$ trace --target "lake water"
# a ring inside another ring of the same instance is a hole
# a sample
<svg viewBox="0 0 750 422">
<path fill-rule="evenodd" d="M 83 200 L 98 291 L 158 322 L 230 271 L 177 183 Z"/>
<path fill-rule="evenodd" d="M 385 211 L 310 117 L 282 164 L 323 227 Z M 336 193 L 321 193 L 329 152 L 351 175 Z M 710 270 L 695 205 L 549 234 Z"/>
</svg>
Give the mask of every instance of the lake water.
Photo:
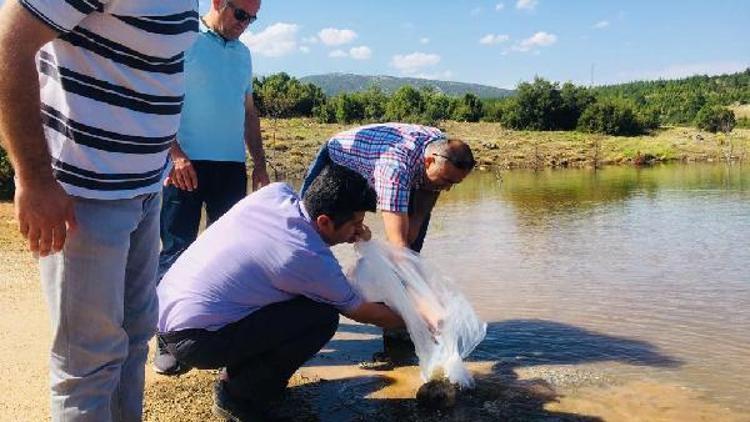
<svg viewBox="0 0 750 422">
<path fill-rule="evenodd" d="M 615 378 L 666 382 L 700 392 L 704 398 L 723 407 L 746 412 L 750 409 L 750 260 L 750 168 L 719 165 L 673 165 L 648 168 L 615 167 L 596 170 L 513 171 L 500 173 L 478 172 L 439 199 L 423 254 L 458 282 L 490 326 L 487 338 L 471 358 L 478 361 L 499 361 L 526 368 L 543 365 L 596 365 Z M 377 219 L 371 219 L 377 233 L 382 232 Z"/>
</svg>

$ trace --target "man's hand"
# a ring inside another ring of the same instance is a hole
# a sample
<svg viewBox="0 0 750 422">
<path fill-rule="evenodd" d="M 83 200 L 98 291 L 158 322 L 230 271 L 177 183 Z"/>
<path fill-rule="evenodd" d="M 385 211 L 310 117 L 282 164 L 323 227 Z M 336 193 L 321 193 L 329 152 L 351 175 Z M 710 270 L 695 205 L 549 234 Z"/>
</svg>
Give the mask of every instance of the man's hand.
<svg viewBox="0 0 750 422">
<path fill-rule="evenodd" d="M 30 251 L 38 254 L 42 257 L 61 251 L 64 245 L 68 231 L 73 231 L 76 227 L 76 222 L 73 201 L 62 188 L 58 182 L 50 178 L 44 181 L 28 183 L 19 180 L 16 187 L 15 198 L 15 208 L 20 232 L 28 241 Z"/>
<path fill-rule="evenodd" d="M 173 155 L 173 167 L 164 183 L 167 187 L 170 183 L 181 190 L 192 191 L 198 188 L 198 181 L 197 174 L 190 160 L 185 155 L 177 156 Z"/>
<path fill-rule="evenodd" d="M 269 184 L 270 184 L 270 179 L 267 173 L 266 167 L 264 166 L 261 167 L 255 166 L 252 171 L 251 180 L 252 178 L 252 187 L 253 191 L 255 191 Z"/>
<path fill-rule="evenodd" d="M 367 241 L 371 240 L 372 236 L 372 234 L 368 226 L 364 224 L 362 224 L 360 228 L 358 228 L 356 233 L 355 234 L 355 241 Z"/>
</svg>

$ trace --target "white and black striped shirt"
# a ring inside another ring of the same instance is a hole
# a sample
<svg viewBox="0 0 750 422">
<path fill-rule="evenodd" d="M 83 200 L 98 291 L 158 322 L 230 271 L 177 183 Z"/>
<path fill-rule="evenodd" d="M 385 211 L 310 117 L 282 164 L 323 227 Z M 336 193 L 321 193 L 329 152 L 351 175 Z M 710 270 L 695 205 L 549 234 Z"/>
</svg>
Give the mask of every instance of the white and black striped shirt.
<svg viewBox="0 0 750 422">
<path fill-rule="evenodd" d="M 184 93 L 183 70 L 183 53 L 194 41 L 198 28 L 197 0 L 20 0 L 21 4 L 34 15 L 61 34 L 42 48 L 37 56 L 41 91 L 41 113 L 55 176 L 69 194 L 92 199 L 123 199 L 159 191 L 166 166 L 168 149 L 177 132 Z"/>
</svg>

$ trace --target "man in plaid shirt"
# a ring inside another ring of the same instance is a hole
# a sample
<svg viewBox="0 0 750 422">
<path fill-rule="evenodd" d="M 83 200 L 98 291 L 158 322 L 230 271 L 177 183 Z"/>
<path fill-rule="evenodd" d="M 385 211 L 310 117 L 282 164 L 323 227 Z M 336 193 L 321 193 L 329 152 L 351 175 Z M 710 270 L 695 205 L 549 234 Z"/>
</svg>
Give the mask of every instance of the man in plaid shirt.
<svg viewBox="0 0 750 422">
<path fill-rule="evenodd" d="M 364 176 L 374 188 L 377 194 L 377 207 L 383 217 L 386 236 L 389 242 L 397 246 L 409 248 L 417 252 L 421 251 L 428 226 L 432 209 L 441 191 L 447 191 L 464 179 L 476 164 L 469 146 L 460 140 L 448 139 L 439 129 L 421 125 L 398 123 L 383 123 L 359 127 L 337 134 L 325 143 L 309 170 L 302 187 L 303 194 L 320 172 L 331 162 L 354 170 Z M 413 349 L 407 333 L 386 331 L 384 335 L 385 356 L 377 356 L 398 360 L 398 350 Z"/>
<path fill-rule="evenodd" d="M 462 141 L 447 138 L 439 129 L 427 126 L 399 123 L 383 123 L 358 127 L 335 135 L 323 146 L 307 174 L 302 189 L 303 193 L 325 166 L 331 162 L 352 169 L 363 175 L 376 190 L 378 198 L 378 208 L 383 214 L 386 236 L 389 242 L 397 246 L 408 247 L 417 252 L 421 250 L 431 211 L 440 192 L 451 188 L 465 178 L 474 166 L 475 162 L 470 148 Z"/>
</svg>

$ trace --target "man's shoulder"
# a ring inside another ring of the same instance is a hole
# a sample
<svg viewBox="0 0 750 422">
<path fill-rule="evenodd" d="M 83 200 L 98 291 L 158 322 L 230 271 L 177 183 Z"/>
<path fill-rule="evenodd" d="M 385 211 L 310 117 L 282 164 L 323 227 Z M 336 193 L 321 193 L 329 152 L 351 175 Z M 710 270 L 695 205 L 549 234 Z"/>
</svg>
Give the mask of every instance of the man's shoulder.
<svg viewBox="0 0 750 422">
<path fill-rule="evenodd" d="M 259 194 L 267 196 L 275 195 L 276 196 L 289 197 L 293 197 L 297 198 L 298 196 L 295 190 L 288 183 L 282 182 L 274 182 L 256 191 L 256 194 Z"/>
<path fill-rule="evenodd" d="M 244 202 L 251 204 L 257 204 L 263 206 L 268 206 L 272 204 L 292 203 L 299 201 L 299 197 L 296 191 L 291 186 L 286 183 L 280 182 L 272 183 L 254 192 L 245 198 Z"/>
</svg>

